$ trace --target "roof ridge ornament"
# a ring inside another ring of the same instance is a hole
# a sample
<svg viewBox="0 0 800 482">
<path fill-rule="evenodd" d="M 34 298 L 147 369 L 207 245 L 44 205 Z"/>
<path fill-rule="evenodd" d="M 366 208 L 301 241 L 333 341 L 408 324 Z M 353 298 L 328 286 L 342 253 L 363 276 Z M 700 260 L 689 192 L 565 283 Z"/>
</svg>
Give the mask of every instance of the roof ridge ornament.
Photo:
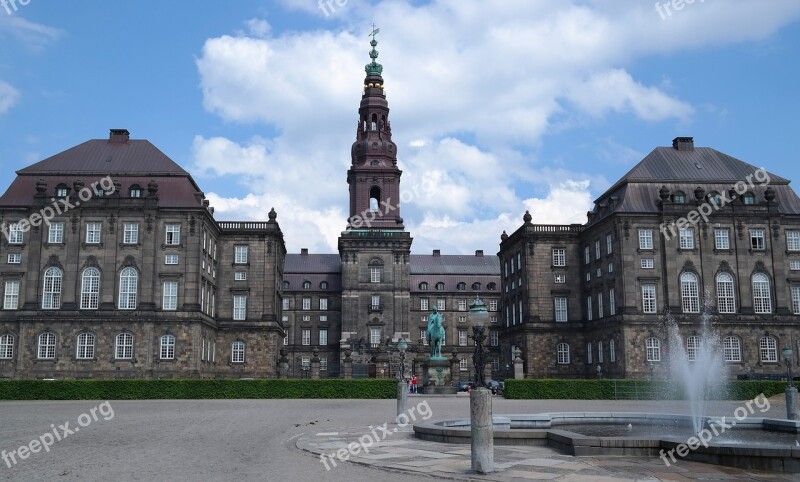
<svg viewBox="0 0 800 482">
<path fill-rule="evenodd" d="M 376 62 L 376 60 L 379 54 L 375 47 L 376 47 L 378 43 L 375 37 L 380 31 L 380 29 L 376 27 L 373 22 L 373 31 L 368 35 L 372 36 L 372 40 L 370 42 L 372 49 L 369 54 L 372 60 L 370 63 L 365 66 L 365 70 L 367 75 L 381 75 L 383 69 L 382 65 Z"/>
</svg>

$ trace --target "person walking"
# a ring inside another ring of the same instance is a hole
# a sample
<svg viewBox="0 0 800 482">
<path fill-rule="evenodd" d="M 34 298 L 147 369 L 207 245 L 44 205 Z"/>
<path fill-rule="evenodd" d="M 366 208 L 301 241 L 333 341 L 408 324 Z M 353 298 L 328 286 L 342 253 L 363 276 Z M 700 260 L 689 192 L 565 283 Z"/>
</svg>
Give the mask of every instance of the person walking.
<svg viewBox="0 0 800 482">
<path fill-rule="evenodd" d="M 414 394 L 418 393 L 417 390 L 417 377 L 414 375 L 412 375 L 411 380 L 411 393 L 415 393 Z"/>
</svg>

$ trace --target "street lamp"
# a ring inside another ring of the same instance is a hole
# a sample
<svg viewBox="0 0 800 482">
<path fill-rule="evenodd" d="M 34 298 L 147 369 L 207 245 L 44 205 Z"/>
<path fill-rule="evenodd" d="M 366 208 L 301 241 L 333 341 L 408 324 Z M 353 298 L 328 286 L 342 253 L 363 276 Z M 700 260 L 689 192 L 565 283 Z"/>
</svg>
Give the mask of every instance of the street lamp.
<svg viewBox="0 0 800 482">
<path fill-rule="evenodd" d="M 792 367 L 793 355 L 793 351 L 791 347 L 786 347 L 782 349 L 782 354 L 786 364 L 788 371 L 789 387 L 794 387 L 793 382 Z"/>
<path fill-rule="evenodd" d="M 475 341 L 475 350 L 473 356 L 473 363 L 475 370 L 475 389 L 470 392 L 471 460 L 471 469 L 480 474 L 494 473 L 493 441 L 492 393 L 485 388 L 484 369 L 486 362 L 486 356 L 483 346 L 485 338 L 485 325 L 488 318 L 488 311 L 486 305 L 476 294 L 476 298 L 469 308 L 468 317 L 472 325 L 473 334 L 470 338 Z"/>
<path fill-rule="evenodd" d="M 403 336 L 398 342 L 397 347 L 400 353 L 400 363 L 398 377 L 400 381 L 404 381 L 405 367 L 405 360 L 406 352 L 408 348 L 408 343 Z"/>
<path fill-rule="evenodd" d="M 486 355 L 483 347 L 483 343 L 486 337 L 485 332 L 485 325 L 488 318 L 488 312 L 486 304 L 476 295 L 476 298 L 469 308 L 468 318 L 472 325 L 473 335 L 469 337 L 475 342 L 475 350 L 473 356 L 473 363 L 475 370 L 475 388 L 485 387 L 484 370 L 486 362 Z"/>
<path fill-rule="evenodd" d="M 796 420 L 800 419 L 800 403 L 798 403 L 798 392 L 793 383 L 792 367 L 793 355 L 793 351 L 791 347 L 787 347 L 782 350 L 782 354 L 787 366 L 788 372 L 789 384 L 785 390 L 785 394 L 787 413 L 787 419 L 792 420 Z"/>
</svg>

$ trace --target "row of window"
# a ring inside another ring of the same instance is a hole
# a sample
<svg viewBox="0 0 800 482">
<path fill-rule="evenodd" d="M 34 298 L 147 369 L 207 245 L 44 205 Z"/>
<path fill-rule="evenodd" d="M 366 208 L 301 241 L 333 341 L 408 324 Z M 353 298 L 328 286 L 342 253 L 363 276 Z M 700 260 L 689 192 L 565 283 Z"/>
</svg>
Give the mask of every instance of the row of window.
<svg viewBox="0 0 800 482">
<path fill-rule="evenodd" d="M 94 333 L 84 332 L 76 336 L 75 353 L 75 358 L 81 360 L 91 360 L 96 358 L 96 348 L 97 338 Z M 117 334 L 114 338 L 114 358 L 120 360 L 133 360 L 134 344 L 134 337 L 132 333 L 124 332 Z M 43 332 L 37 338 L 37 358 L 42 360 L 55 359 L 57 355 L 57 337 L 55 333 L 49 332 Z M 176 337 L 168 334 L 159 337 L 159 360 L 173 360 L 175 356 Z M 15 336 L 7 333 L 0 335 L 0 359 L 13 359 L 15 350 Z M 231 345 L 231 363 L 243 363 L 245 359 L 245 342 L 236 339 Z M 212 347 L 211 341 L 207 343 L 204 338 L 201 358 L 208 361 L 215 361 L 215 351 Z"/>
<path fill-rule="evenodd" d="M 722 206 L 722 196 L 719 192 L 713 191 L 705 196 L 706 201 L 710 202 L 716 206 Z M 686 204 L 686 194 L 680 190 L 671 195 L 672 202 L 676 204 Z M 751 192 L 746 192 L 740 196 L 744 205 L 755 205 L 755 195 Z"/>
<path fill-rule="evenodd" d="M 522 271 L 521 252 L 517 252 L 516 255 L 510 256 L 510 272 L 509 269 L 509 260 L 504 261 L 504 267 L 503 274 L 504 278 L 508 278 L 510 274 L 511 276 L 517 271 Z"/>
<path fill-rule="evenodd" d="M 329 285 L 327 281 L 323 281 L 319 283 L 319 289 L 324 291 L 328 289 Z M 311 281 L 304 281 L 302 284 L 302 288 L 305 290 L 311 290 Z M 290 288 L 291 284 L 289 281 L 283 281 L 283 289 L 287 290 Z"/>
<path fill-rule="evenodd" d="M 558 365 L 569 365 L 571 362 L 571 349 L 569 344 L 563 342 L 556 345 L 556 360 Z M 598 341 L 596 345 L 597 349 L 596 354 L 596 363 L 603 364 L 605 359 L 604 344 L 602 341 Z M 609 361 L 611 363 L 616 363 L 617 358 L 615 340 L 610 340 L 608 345 Z M 587 351 L 586 364 L 595 364 L 593 348 L 593 343 L 589 342 L 587 345 Z"/>
<path fill-rule="evenodd" d="M 457 346 L 468 346 L 469 334 L 467 329 L 462 328 L 457 330 Z M 499 331 L 495 330 L 489 330 L 489 346 L 495 347 L 499 345 Z M 426 333 L 427 333 L 426 329 L 420 328 L 420 338 L 424 345 L 428 345 Z M 443 340 L 441 345 L 445 346 L 445 341 Z M 446 338 L 446 328 L 445 330 L 445 340 Z"/>
<path fill-rule="evenodd" d="M 61 198 L 65 198 L 69 196 L 71 189 L 67 185 L 62 183 L 57 186 L 54 191 L 55 193 L 55 197 Z M 133 184 L 128 190 L 128 194 L 130 198 L 141 198 L 144 192 L 143 188 L 136 184 Z M 102 197 L 106 193 L 102 190 L 94 188 L 96 189 L 94 191 L 97 197 Z"/>
<path fill-rule="evenodd" d="M 420 298 L 420 311 L 428 311 L 430 308 L 430 300 L 427 298 Z M 439 311 L 446 311 L 446 299 L 442 298 L 437 298 L 435 307 Z M 468 311 L 468 300 L 462 299 L 457 301 L 457 311 Z M 487 306 L 489 311 L 497 311 L 498 304 L 498 300 L 489 300 Z"/>
<path fill-rule="evenodd" d="M 736 336 L 727 336 L 722 338 L 722 352 L 724 361 L 733 363 L 742 362 L 742 346 L 741 339 Z M 759 349 L 759 361 L 765 363 L 778 363 L 778 343 L 776 338 L 772 336 L 764 336 L 759 339 L 758 347 Z M 662 360 L 661 349 L 661 340 L 655 337 L 650 337 L 645 340 L 646 356 L 647 362 L 659 362 Z M 699 336 L 688 336 L 685 341 L 685 352 L 689 361 L 696 361 L 701 350 L 703 341 Z"/>
<path fill-rule="evenodd" d="M 303 297 L 302 300 L 302 310 L 312 310 L 312 297 Z M 328 310 L 329 302 L 328 298 L 319 298 L 319 304 L 318 302 L 319 310 L 323 311 Z M 283 298 L 282 303 L 282 310 L 290 310 L 290 298 Z"/>
<path fill-rule="evenodd" d="M 474 291 L 480 291 L 482 288 L 482 284 L 479 282 L 473 282 L 470 288 Z M 464 282 L 459 282 L 455 288 L 459 291 L 465 291 L 467 288 L 467 284 Z M 425 282 L 421 282 L 418 286 L 419 290 L 423 291 L 427 291 L 429 288 L 429 283 Z M 435 290 L 441 291 L 445 290 L 445 282 L 437 282 L 435 285 Z M 491 282 L 486 285 L 486 289 L 489 291 L 495 291 L 497 287 L 495 282 Z"/>
<path fill-rule="evenodd" d="M 765 228 L 749 228 L 750 249 L 755 250 L 765 250 L 767 237 Z M 695 249 L 695 229 L 691 227 L 678 228 L 679 248 L 687 250 Z M 720 250 L 731 250 L 730 235 L 730 229 L 726 228 L 714 228 L 714 233 L 715 249 Z M 639 241 L 639 248 L 643 250 L 650 250 L 654 249 L 653 240 L 653 229 L 638 229 Z M 800 251 L 800 230 L 787 230 L 785 231 L 787 251 Z M 587 252 L 587 264 L 588 262 L 588 250 Z"/>
<path fill-rule="evenodd" d="M 611 255 L 613 252 L 613 241 L 612 234 L 606 234 L 606 255 Z M 594 246 L 594 250 L 595 260 L 600 260 L 602 256 L 601 242 L 599 239 L 595 241 Z M 586 246 L 584 249 L 584 260 L 585 264 L 590 264 L 592 259 L 591 258 L 591 253 L 590 246 Z"/>
</svg>

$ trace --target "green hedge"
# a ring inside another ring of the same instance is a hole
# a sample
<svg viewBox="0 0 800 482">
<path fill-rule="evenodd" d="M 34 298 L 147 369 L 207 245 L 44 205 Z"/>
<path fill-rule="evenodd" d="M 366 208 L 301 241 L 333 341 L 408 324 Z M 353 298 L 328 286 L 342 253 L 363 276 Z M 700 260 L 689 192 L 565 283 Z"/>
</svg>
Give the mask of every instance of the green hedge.
<svg viewBox="0 0 800 482">
<path fill-rule="evenodd" d="M 633 399 L 648 400 L 672 400 L 685 398 L 680 388 L 675 384 L 663 381 L 634 380 L 556 379 L 510 379 L 505 381 L 504 396 L 509 399 L 571 399 L 594 400 Z M 751 400 L 763 392 L 768 397 L 784 392 L 787 382 L 769 381 L 743 381 L 737 380 L 728 382 L 722 390 L 716 393 L 709 393 L 707 398 L 729 400 Z"/>
<path fill-rule="evenodd" d="M 305 379 L 263 380 L 209 380 L 187 379 L 153 380 L 134 379 L 130 380 L 62 380 L 54 381 L 32 380 L 10 380 L 0 381 L 0 400 L 128 400 L 151 399 L 294 399 L 307 398 L 330 399 L 396 399 L 396 381 L 392 379 L 334 379 L 312 380 Z"/>
</svg>

